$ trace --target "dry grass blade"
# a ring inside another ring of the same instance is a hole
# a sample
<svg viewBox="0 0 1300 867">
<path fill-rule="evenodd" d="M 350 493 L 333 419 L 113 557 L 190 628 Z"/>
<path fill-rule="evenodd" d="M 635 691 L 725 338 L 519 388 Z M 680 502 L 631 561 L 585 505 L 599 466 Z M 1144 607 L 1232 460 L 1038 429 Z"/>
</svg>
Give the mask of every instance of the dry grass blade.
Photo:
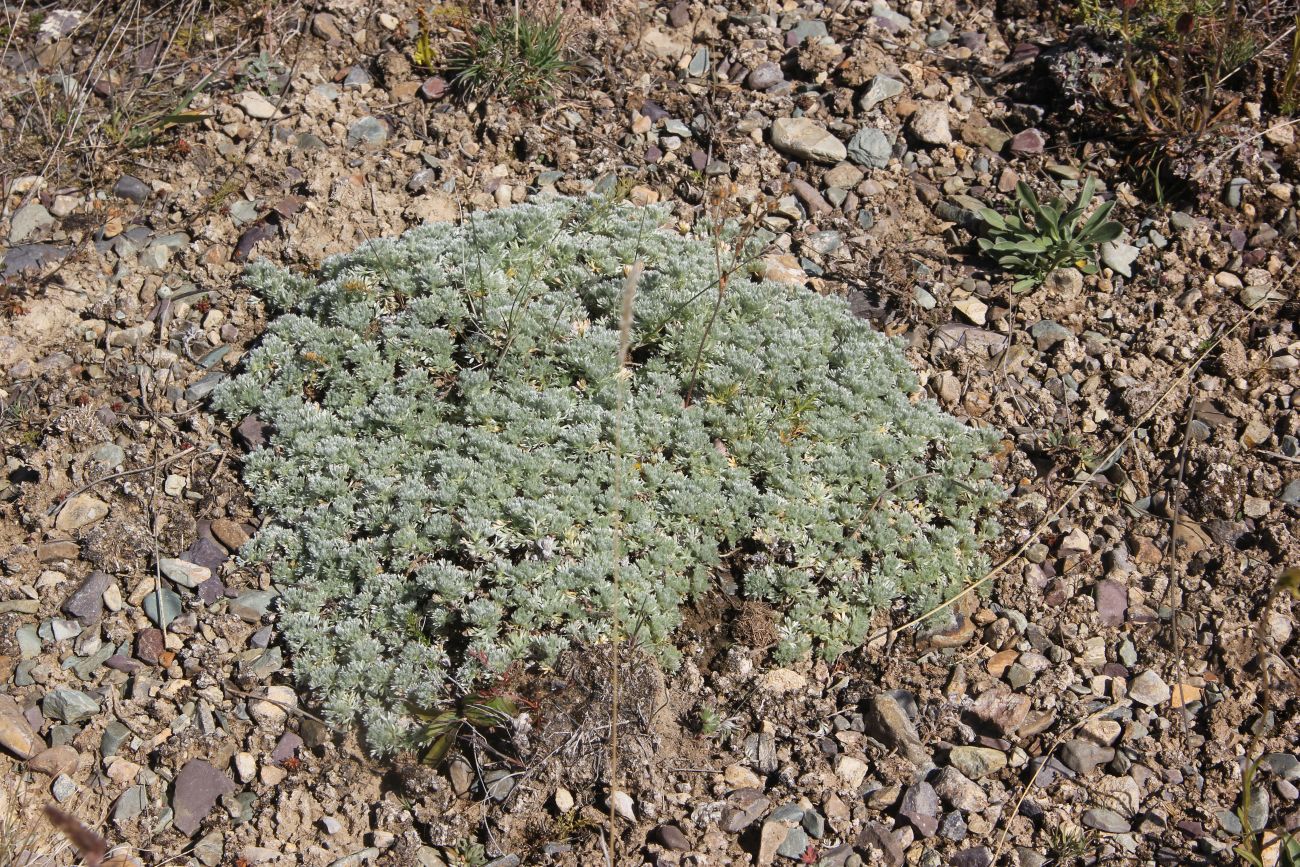
<svg viewBox="0 0 1300 867">
<path fill-rule="evenodd" d="M 108 851 L 109 845 L 106 839 L 83 824 L 80 820 L 50 804 L 46 804 L 43 812 L 51 824 L 68 838 L 89 867 L 99 867 Z"/>
<path fill-rule="evenodd" d="M 5 768 L 0 774 L 5 783 L 0 786 L 0 867 L 53 867 L 71 846 L 42 814 L 38 806 L 42 799 L 39 793 L 32 791 L 25 774 Z"/>
</svg>

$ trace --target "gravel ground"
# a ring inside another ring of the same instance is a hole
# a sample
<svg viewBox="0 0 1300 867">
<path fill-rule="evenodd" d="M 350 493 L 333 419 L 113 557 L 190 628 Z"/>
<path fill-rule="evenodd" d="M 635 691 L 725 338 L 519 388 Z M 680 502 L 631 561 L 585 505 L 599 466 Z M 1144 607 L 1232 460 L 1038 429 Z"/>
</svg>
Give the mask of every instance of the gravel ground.
<svg viewBox="0 0 1300 867">
<path fill-rule="evenodd" d="M 605 863 L 609 810 L 616 812 L 623 863 L 662 865 L 1236 864 L 1244 813 L 1275 864 L 1280 833 L 1300 825 L 1293 598 L 1273 587 L 1298 556 L 1300 335 L 1295 334 L 1298 172 L 1294 127 L 1245 84 L 1227 123 L 1202 141 L 1190 196 L 1158 205 L 1126 171 L 1118 145 L 1080 132 L 1090 108 L 1060 102 L 1098 53 L 1085 35 L 1008 3 L 864 2 L 618 4 L 569 16 L 578 69 L 553 103 L 536 109 L 458 99 L 443 77 L 411 65 L 414 6 L 327 0 L 314 7 L 195 15 L 185 49 L 133 18 L 105 76 L 99 42 L 48 9 L 40 25 L 9 31 L 0 76 L 6 149 L 0 349 L 5 477 L 0 483 L 0 772 L 30 793 L 15 815 L 53 799 L 145 864 L 484 865 Z M 1005 432 L 1002 569 L 923 627 L 907 626 L 908 611 L 882 612 L 878 639 L 836 661 L 771 667 L 762 613 L 720 593 L 688 614 L 681 670 L 667 679 L 645 660 L 624 659 L 622 790 L 609 797 L 609 660 L 583 653 L 517 687 L 535 704 L 494 752 L 475 740 L 444 768 L 367 758 L 352 732 L 328 730 L 295 686 L 275 632 L 275 588 L 234 554 L 259 526 L 238 471 L 263 432 L 212 417 L 203 400 L 263 331 L 265 312 L 238 280 L 245 261 L 264 256 L 305 270 L 363 240 L 554 192 L 622 194 L 637 202 L 669 201 L 690 222 L 715 201 L 770 235 L 767 276 L 847 298 L 880 330 L 903 337 L 927 395 L 961 418 Z M 1018 178 L 1049 194 L 1099 175 L 1126 231 L 1092 277 L 1065 269 L 1024 295 L 970 243 L 981 205 L 1004 209 Z M 180 118 L 166 111 L 145 124 L 148 142 L 125 151 L 50 140 L 61 98 L 89 117 L 142 79 L 138 105 L 158 105 L 159 81 L 209 75 Z M 715 732 L 700 732 L 700 708 L 716 714 Z"/>
</svg>

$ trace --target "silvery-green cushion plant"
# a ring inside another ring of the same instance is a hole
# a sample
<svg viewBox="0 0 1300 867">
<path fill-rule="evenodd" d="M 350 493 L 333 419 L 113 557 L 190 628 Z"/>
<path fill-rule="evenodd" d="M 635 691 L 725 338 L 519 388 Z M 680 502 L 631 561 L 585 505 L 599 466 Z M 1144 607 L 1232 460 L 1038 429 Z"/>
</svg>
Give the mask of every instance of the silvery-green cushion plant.
<svg viewBox="0 0 1300 867">
<path fill-rule="evenodd" d="M 216 406 L 234 419 L 254 412 L 274 429 L 267 446 L 248 455 L 244 476 L 268 521 L 243 555 L 267 564 L 281 595 L 281 627 L 302 676 L 334 722 L 363 721 L 370 747 L 380 754 L 410 745 L 416 729 L 408 708 L 434 708 L 483 686 L 514 663 L 547 665 L 565 648 L 598 646 L 610 638 L 615 605 L 625 632 L 672 666 L 682 603 L 712 589 L 724 560 L 744 597 L 769 603 L 780 614 L 778 660 L 814 650 L 833 657 L 863 640 L 873 611 L 900 599 L 917 608 L 931 604 L 986 568 L 979 547 L 997 530 L 987 513 L 998 496 L 985 459 L 997 436 L 969 428 L 916 395 L 917 383 L 896 342 L 875 333 L 840 300 L 747 276 L 747 249 L 723 250 L 720 267 L 730 276 L 716 313 L 719 260 L 708 228 L 693 236 L 668 228 L 668 211 L 600 200 L 561 198 L 472 216 L 460 225 L 431 224 L 330 259 L 311 277 L 260 263 L 249 267 L 247 282 L 278 314 L 239 374 L 216 393 Z M 639 261 L 628 376 L 619 376 L 619 332 L 626 274 Z M 620 600 L 612 595 L 612 527 L 622 515 Z"/>
</svg>

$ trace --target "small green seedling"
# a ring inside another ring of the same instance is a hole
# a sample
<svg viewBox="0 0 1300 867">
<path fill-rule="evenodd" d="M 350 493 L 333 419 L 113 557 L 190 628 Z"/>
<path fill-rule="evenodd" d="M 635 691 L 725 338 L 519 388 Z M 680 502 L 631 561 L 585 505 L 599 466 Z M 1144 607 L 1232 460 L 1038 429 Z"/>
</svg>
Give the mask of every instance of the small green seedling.
<svg viewBox="0 0 1300 867">
<path fill-rule="evenodd" d="M 1060 196 L 1047 203 L 1041 203 L 1030 187 L 1022 181 L 1016 185 L 1017 214 L 1004 216 L 991 209 L 982 209 L 979 214 L 989 227 L 988 236 L 978 239 L 979 249 L 994 256 L 1000 265 L 1018 278 L 1012 288 L 1013 292 L 1025 292 L 1041 284 L 1051 272 L 1063 266 L 1072 265 L 1086 274 L 1097 273 L 1096 252 L 1100 245 L 1118 238 L 1124 230 L 1119 223 L 1107 219 L 1114 205 L 1113 201 L 1103 203 L 1085 220 L 1084 214 L 1096 191 L 1096 179 L 1090 176 L 1084 183 L 1076 201 L 1070 205 Z"/>
</svg>

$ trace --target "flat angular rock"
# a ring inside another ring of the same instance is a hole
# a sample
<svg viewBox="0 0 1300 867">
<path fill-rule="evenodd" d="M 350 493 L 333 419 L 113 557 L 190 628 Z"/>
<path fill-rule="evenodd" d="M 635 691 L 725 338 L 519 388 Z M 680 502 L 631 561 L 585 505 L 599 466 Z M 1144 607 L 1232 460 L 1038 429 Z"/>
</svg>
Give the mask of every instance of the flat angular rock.
<svg viewBox="0 0 1300 867">
<path fill-rule="evenodd" d="M 75 618 L 84 625 L 90 625 L 99 621 L 103 613 L 103 594 L 113 582 L 113 578 L 104 572 L 96 571 L 87 576 L 75 590 L 68 596 L 61 609 L 68 615 Z"/>
<path fill-rule="evenodd" d="M 892 696 L 886 693 L 880 693 L 870 699 L 864 714 L 865 732 L 888 746 L 896 749 L 914 764 L 923 764 L 931 759 L 929 753 L 922 744 L 911 720 L 899 702 Z"/>
<path fill-rule="evenodd" d="M 359 119 L 350 126 L 347 133 L 347 142 L 349 146 L 355 147 L 361 145 L 377 146 L 385 142 L 389 134 L 388 126 L 383 120 L 370 116 Z"/>
<path fill-rule="evenodd" d="M 242 420 L 234 431 L 234 437 L 245 450 L 250 452 L 266 445 L 270 428 L 255 415 L 249 415 Z"/>
<path fill-rule="evenodd" d="M 899 80 L 883 74 L 877 74 L 872 80 L 860 100 L 860 106 L 864 112 L 869 111 L 882 102 L 893 98 L 902 95 L 906 86 Z"/>
<path fill-rule="evenodd" d="M 1000 738 L 1013 735 L 1025 721 L 1031 706 L 1031 701 L 1028 696 L 1010 691 L 1004 687 L 994 687 L 980 694 L 970 709 L 969 713 L 977 727 Z"/>
<path fill-rule="evenodd" d="M 800 827 L 796 827 L 789 830 L 776 850 L 776 854 L 793 861 L 802 861 L 810 845 L 808 834 Z"/>
<path fill-rule="evenodd" d="M 1052 320 L 1041 320 L 1030 327 L 1030 334 L 1034 338 L 1036 347 L 1041 351 L 1046 351 L 1057 345 L 1067 341 L 1074 335 L 1069 329 Z"/>
<path fill-rule="evenodd" d="M 163 633 L 157 629 L 143 629 L 137 633 L 135 641 L 135 654 L 137 658 L 151 665 L 158 664 L 161 656 L 165 649 Z"/>
<path fill-rule="evenodd" d="M 275 105 L 259 94 L 250 91 L 241 95 L 239 99 L 239 106 L 250 118 L 263 120 L 273 117 L 276 112 Z"/>
<path fill-rule="evenodd" d="M 944 104 L 931 102 L 922 105 L 910 118 L 909 127 L 912 133 L 921 143 L 932 146 L 946 146 L 952 143 L 953 139 L 949 123 L 948 109 Z"/>
<path fill-rule="evenodd" d="M 1131 267 L 1141 251 L 1135 246 L 1117 241 L 1110 241 L 1101 245 L 1100 254 L 1103 264 L 1117 273 L 1127 277 L 1132 277 Z"/>
<path fill-rule="evenodd" d="M 739 833 L 748 827 L 765 813 L 770 805 L 769 800 L 756 790 L 740 790 L 731 795 L 728 806 L 724 808 L 720 822 L 721 829 L 728 833 Z"/>
<path fill-rule="evenodd" d="M 884 863 L 890 867 L 901 867 L 906 863 L 904 851 L 894 836 L 885 826 L 877 822 L 870 822 L 861 831 L 857 839 L 857 845 L 861 848 L 879 853 Z"/>
<path fill-rule="evenodd" d="M 108 504 L 88 494 L 81 494 L 68 500 L 60 510 L 56 519 L 56 526 L 59 530 L 70 532 L 83 528 L 101 520 L 109 514 L 110 508 Z"/>
<path fill-rule="evenodd" d="M 1154 670 L 1148 670 L 1137 676 L 1128 685 L 1128 695 L 1132 700 L 1147 706 L 1155 706 L 1169 701 L 1172 695 L 1172 691 L 1165 681 Z"/>
<path fill-rule="evenodd" d="M 1114 811 L 1104 808 L 1094 808 L 1085 812 L 1081 819 L 1081 823 L 1084 827 L 1102 831 L 1108 833 L 1126 833 L 1131 830 L 1130 823 Z"/>
<path fill-rule="evenodd" d="M 208 568 L 189 561 L 177 558 L 159 558 L 158 564 L 161 573 L 177 584 L 188 589 L 194 589 L 204 582 L 211 578 L 212 571 Z"/>
<path fill-rule="evenodd" d="M 1029 128 L 1013 136 L 1008 143 L 1008 148 L 1011 154 L 1021 156 L 1038 154 L 1043 152 L 1045 145 L 1045 137 L 1038 129 Z"/>
<path fill-rule="evenodd" d="M 1061 751 L 1061 762 L 1080 775 L 1086 775 L 1092 772 L 1097 766 L 1110 761 L 1115 757 L 1115 749 L 1080 738 L 1070 740 L 1063 744 Z"/>
<path fill-rule="evenodd" d="M 188 836 L 192 836 L 221 796 L 234 791 L 235 787 L 229 777 L 201 758 L 188 761 L 175 779 L 172 801 L 174 827 Z"/>
<path fill-rule="evenodd" d="M 992 857 L 987 848 L 981 846 L 962 850 L 953 854 L 948 861 L 950 867 L 988 867 L 992 862 Z"/>
<path fill-rule="evenodd" d="M 47 719 L 56 719 L 67 724 L 73 724 L 86 720 L 100 711 L 100 702 L 82 691 L 73 689 L 55 689 L 45 695 L 42 701 L 42 712 Z"/>
<path fill-rule="evenodd" d="M 904 32 L 911 29 L 911 20 L 907 15 L 897 12 L 884 0 L 875 0 L 872 6 L 871 14 L 875 22 L 891 33 Z"/>
<path fill-rule="evenodd" d="M 11 244 L 18 244 L 42 232 L 56 222 L 54 218 L 44 206 L 37 202 L 32 202 L 20 208 L 12 214 L 9 238 Z"/>
<path fill-rule="evenodd" d="M 165 630 L 169 624 L 179 616 L 182 610 L 182 602 L 179 596 L 173 591 L 165 587 L 151 592 L 144 598 L 142 606 L 147 617 L 158 627 Z"/>
<path fill-rule="evenodd" d="M 940 798 L 954 808 L 966 812 L 981 812 L 989 806 L 988 796 L 980 786 L 953 767 L 945 767 L 936 772 L 932 785 Z"/>
<path fill-rule="evenodd" d="M 955 746 L 949 753 L 949 763 L 967 777 L 973 779 L 979 779 L 1002 769 L 1007 766 L 1007 757 L 1001 750 L 974 746 Z"/>
<path fill-rule="evenodd" d="M 906 790 L 899 808 L 899 815 L 911 823 L 921 837 L 929 837 L 934 835 L 938 828 L 939 821 L 938 817 L 940 808 L 938 796 L 935 790 L 929 783 L 922 781 L 911 786 Z"/>
<path fill-rule="evenodd" d="M 201 522 L 200 527 L 200 534 L 186 550 L 180 553 L 177 559 L 209 570 L 209 577 L 217 575 L 229 557 L 225 549 L 212 534 L 210 527 L 206 527 Z"/>
<path fill-rule="evenodd" d="M 1128 593 L 1124 585 L 1111 579 L 1104 579 L 1098 582 L 1095 592 L 1095 603 L 1099 619 L 1104 626 L 1118 626 L 1124 623 L 1126 616 L 1128 604 Z"/>
<path fill-rule="evenodd" d="M 893 139 L 878 128 L 866 127 L 857 132 L 849 142 L 846 151 L 849 159 L 855 164 L 868 168 L 884 168 L 888 166 L 893 151 Z"/>
<path fill-rule="evenodd" d="M 273 591 L 246 591 L 230 602 L 229 611 L 249 623 L 257 623 L 265 615 L 276 595 Z"/>
<path fill-rule="evenodd" d="M 140 784 L 129 788 L 119 796 L 114 805 L 112 816 L 113 823 L 119 827 L 139 815 L 148 805 L 147 789 Z"/>
<path fill-rule="evenodd" d="M 961 348 L 973 350 L 978 352 L 999 351 L 1009 344 L 1009 338 L 1005 335 L 972 326 L 954 322 L 945 324 L 936 329 L 932 341 L 932 351 L 936 353 L 951 351 Z"/>
<path fill-rule="evenodd" d="M 824 127 L 806 118 L 798 117 L 774 119 L 771 129 L 771 140 L 773 147 L 785 154 L 803 159 L 834 164 L 847 158 L 847 150 L 844 144 Z"/>
</svg>

